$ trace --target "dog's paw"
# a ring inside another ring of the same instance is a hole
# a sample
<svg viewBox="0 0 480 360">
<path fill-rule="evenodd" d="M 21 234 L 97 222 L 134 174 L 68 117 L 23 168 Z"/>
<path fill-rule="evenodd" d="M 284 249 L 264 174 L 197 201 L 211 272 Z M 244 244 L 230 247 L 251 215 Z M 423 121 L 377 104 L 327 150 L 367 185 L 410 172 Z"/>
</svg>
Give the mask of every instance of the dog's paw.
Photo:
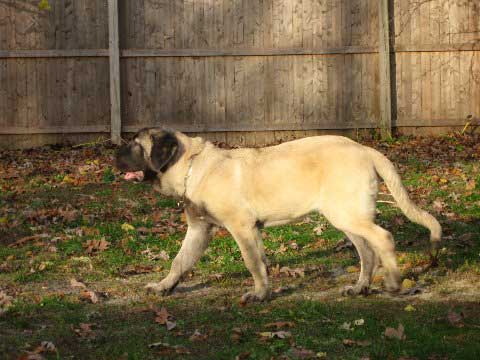
<svg viewBox="0 0 480 360">
<path fill-rule="evenodd" d="M 353 296 L 362 295 L 366 296 L 370 294 L 370 289 L 368 285 L 358 284 L 357 284 L 353 286 L 345 286 L 341 291 L 342 296 Z"/>
<path fill-rule="evenodd" d="M 398 272 L 392 272 L 386 276 L 384 283 L 385 290 L 390 293 L 398 293 L 401 289 L 401 280 L 400 273 Z"/>
<path fill-rule="evenodd" d="M 147 293 L 150 293 L 158 295 L 165 296 L 169 295 L 174 289 L 178 283 L 178 282 L 172 286 L 170 286 L 163 281 L 159 283 L 148 283 L 145 287 Z"/>
<path fill-rule="evenodd" d="M 266 300 L 269 296 L 269 292 L 268 291 L 264 291 L 260 292 L 251 291 L 246 293 L 241 297 L 240 304 L 244 305 L 248 303 L 259 302 Z"/>
<path fill-rule="evenodd" d="M 357 285 L 350 285 L 343 287 L 341 292 L 342 296 L 353 296 L 362 295 L 366 296 L 370 294 L 370 287 L 367 285 L 359 284 L 355 284 Z"/>
</svg>

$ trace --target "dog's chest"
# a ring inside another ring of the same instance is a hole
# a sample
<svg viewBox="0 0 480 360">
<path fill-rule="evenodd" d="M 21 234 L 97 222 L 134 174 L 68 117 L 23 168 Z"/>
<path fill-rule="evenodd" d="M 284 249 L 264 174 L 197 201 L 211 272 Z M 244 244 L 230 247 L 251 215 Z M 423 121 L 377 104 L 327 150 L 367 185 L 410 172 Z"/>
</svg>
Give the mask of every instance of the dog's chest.
<svg viewBox="0 0 480 360">
<path fill-rule="evenodd" d="M 222 226 L 221 222 L 211 213 L 205 205 L 200 204 L 196 204 L 188 200 L 186 200 L 186 208 L 189 214 L 199 220 L 204 221 L 208 223 L 213 224 L 218 226 Z"/>
</svg>

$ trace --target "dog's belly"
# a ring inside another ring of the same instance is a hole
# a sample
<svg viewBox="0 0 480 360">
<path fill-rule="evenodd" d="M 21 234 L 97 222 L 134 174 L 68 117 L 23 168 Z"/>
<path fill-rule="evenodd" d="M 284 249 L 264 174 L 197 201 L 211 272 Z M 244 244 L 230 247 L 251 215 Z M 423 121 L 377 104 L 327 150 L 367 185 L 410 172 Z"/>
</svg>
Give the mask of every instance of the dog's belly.
<svg viewBox="0 0 480 360">
<path fill-rule="evenodd" d="M 265 227 L 270 227 L 288 224 L 300 221 L 303 218 L 314 211 L 318 210 L 314 203 L 307 204 L 307 200 L 303 203 L 291 202 L 288 207 L 284 202 L 281 206 L 276 207 L 277 204 L 268 204 L 255 209 L 259 220 L 263 225 Z"/>
<path fill-rule="evenodd" d="M 283 219 L 269 220 L 262 222 L 263 226 L 266 227 L 271 227 L 284 225 L 297 222 L 299 221 L 307 215 L 305 214 L 304 216 L 288 219 Z"/>
</svg>

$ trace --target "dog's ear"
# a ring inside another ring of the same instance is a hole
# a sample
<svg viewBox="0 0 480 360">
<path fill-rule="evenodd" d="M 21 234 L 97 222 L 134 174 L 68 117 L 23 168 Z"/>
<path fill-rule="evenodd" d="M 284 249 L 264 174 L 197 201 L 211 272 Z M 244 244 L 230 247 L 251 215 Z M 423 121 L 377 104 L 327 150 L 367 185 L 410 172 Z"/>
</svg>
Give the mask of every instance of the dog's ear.
<svg viewBox="0 0 480 360">
<path fill-rule="evenodd" d="M 156 134 L 152 135 L 152 147 L 150 156 L 152 164 L 154 168 L 157 172 L 165 172 L 170 166 L 174 164 L 176 155 L 178 151 L 179 145 L 178 140 L 175 135 L 169 132 L 164 132 L 160 134 Z"/>
</svg>

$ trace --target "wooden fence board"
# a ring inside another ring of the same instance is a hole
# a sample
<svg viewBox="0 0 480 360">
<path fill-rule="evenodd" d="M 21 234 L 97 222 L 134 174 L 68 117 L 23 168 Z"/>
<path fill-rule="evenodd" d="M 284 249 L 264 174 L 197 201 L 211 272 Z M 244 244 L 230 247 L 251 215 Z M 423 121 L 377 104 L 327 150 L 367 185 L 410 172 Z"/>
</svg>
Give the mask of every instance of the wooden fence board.
<svg viewBox="0 0 480 360">
<path fill-rule="evenodd" d="M 310 134 L 316 129 L 372 128 L 380 125 L 380 92 L 379 9 L 377 0 L 130 0 L 119 2 L 122 123 L 128 131 L 148 125 L 163 125 L 195 132 L 213 131 L 218 139 L 247 143 L 256 139 L 245 132 L 259 130 L 258 141 L 271 141 L 276 136 L 286 138 Z M 38 1 L 0 0 L 0 133 L 31 133 L 101 131 L 110 131 L 109 85 L 108 14 L 107 0 L 51 0 L 52 11 L 38 11 Z M 394 45 L 391 50 L 395 65 L 396 126 L 440 126 L 461 125 L 468 114 L 480 115 L 480 9 L 476 0 L 393 0 Z M 235 135 L 227 136 L 221 131 L 235 131 Z"/>
</svg>

